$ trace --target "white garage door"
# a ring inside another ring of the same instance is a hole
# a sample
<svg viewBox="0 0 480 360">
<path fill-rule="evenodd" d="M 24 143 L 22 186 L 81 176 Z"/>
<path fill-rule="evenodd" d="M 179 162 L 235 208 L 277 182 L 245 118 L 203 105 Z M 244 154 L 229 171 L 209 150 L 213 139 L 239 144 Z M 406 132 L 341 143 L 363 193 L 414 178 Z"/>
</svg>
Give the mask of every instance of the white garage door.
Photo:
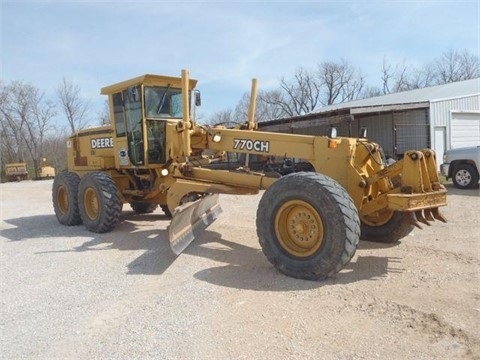
<svg viewBox="0 0 480 360">
<path fill-rule="evenodd" d="M 451 148 L 457 148 L 469 146 L 476 146 L 480 145 L 480 113 L 452 113 L 451 126 L 450 128 L 451 132 Z"/>
</svg>

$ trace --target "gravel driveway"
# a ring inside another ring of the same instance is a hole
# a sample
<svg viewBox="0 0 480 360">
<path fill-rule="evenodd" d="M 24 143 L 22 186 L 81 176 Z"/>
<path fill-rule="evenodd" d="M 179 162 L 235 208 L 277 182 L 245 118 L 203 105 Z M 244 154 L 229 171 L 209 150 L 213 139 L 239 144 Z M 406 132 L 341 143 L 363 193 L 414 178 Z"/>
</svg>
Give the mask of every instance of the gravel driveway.
<svg viewBox="0 0 480 360">
<path fill-rule="evenodd" d="M 324 282 L 311 282 L 286 277 L 275 270 L 261 253 L 255 229 L 255 213 L 260 196 L 220 196 L 224 212 L 214 224 L 180 256 L 175 257 L 170 250 L 166 236 L 168 221 L 159 209 L 151 215 L 136 215 L 125 205 L 122 223 L 109 234 L 92 234 L 82 226 L 64 227 L 57 222 L 51 206 L 51 180 L 0 184 L 1 213 L 0 232 L 1 254 L 1 359 L 375 359 L 480 359 L 480 195 L 478 190 L 459 191 L 449 186 L 448 206 L 441 211 L 450 221 L 446 224 L 438 222 L 423 230 L 416 230 L 398 244 L 391 245 L 361 242 L 352 262 L 336 276 Z"/>
</svg>

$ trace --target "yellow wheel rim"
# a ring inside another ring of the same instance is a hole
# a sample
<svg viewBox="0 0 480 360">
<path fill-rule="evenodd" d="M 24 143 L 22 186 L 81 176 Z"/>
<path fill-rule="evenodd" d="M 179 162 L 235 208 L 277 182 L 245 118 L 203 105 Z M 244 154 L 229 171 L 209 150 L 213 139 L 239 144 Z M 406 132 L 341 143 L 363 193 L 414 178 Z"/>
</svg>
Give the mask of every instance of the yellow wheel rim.
<svg viewBox="0 0 480 360">
<path fill-rule="evenodd" d="M 361 216 L 361 220 L 366 224 L 372 226 L 381 226 L 385 224 L 393 217 L 394 213 L 394 211 L 389 209 L 384 209 L 375 213 L 365 216 Z"/>
<path fill-rule="evenodd" d="M 85 191 L 84 195 L 84 199 L 85 211 L 87 216 L 90 220 L 94 220 L 98 217 L 99 213 L 99 203 L 97 194 L 95 190 L 91 188 L 87 188 Z"/>
<path fill-rule="evenodd" d="M 324 232 L 323 223 L 317 211 L 309 203 L 299 200 L 291 200 L 282 205 L 275 215 L 275 230 L 277 238 L 282 248 L 290 254 L 297 257 L 306 257 L 310 256 L 320 249 L 323 242 Z"/>
<path fill-rule="evenodd" d="M 64 186 L 60 186 L 57 191 L 57 201 L 59 209 L 60 210 L 62 214 L 66 214 L 68 212 L 69 206 L 69 202 L 68 193 Z"/>
</svg>

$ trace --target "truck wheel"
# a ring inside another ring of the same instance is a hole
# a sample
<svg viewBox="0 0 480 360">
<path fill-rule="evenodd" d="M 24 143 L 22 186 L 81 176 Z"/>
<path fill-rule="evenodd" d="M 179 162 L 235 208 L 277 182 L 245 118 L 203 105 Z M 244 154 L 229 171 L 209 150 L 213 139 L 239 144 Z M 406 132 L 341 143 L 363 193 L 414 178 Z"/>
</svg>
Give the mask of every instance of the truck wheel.
<svg viewBox="0 0 480 360">
<path fill-rule="evenodd" d="M 109 174 L 100 172 L 93 172 L 84 176 L 80 181 L 78 194 L 80 214 L 84 224 L 88 230 L 98 233 L 104 233 L 113 229 L 119 221 L 122 206 L 121 205 L 119 194 L 115 183 Z"/>
<path fill-rule="evenodd" d="M 360 223 L 357 211 L 351 198 L 344 188 L 332 179 L 324 175 L 316 173 L 299 172 L 282 177 L 266 190 L 260 201 L 257 213 L 257 234 L 263 251 L 269 261 L 281 272 L 292 277 L 310 280 L 317 280 L 325 278 L 338 272 L 348 263 L 354 254 L 359 240 L 360 230 Z"/>
<path fill-rule="evenodd" d="M 376 217 L 370 216 L 361 216 L 361 240 L 385 243 L 394 243 L 406 236 L 414 229 L 414 225 L 408 220 L 408 214 L 387 209 L 378 213 Z"/>
<path fill-rule="evenodd" d="M 455 168 L 452 178 L 454 186 L 460 189 L 469 189 L 473 188 L 477 186 L 479 180 L 479 176 L 477 170 L 472 165 L 466 164 L 461 164 Z"/>
<path fill-rule="evenodd" d="M 130 205 L 134 212 L 140 214 L 152 213 L 156 209 L 158 205 L 156 204 L 152 204 L 152 203 L 137 201 L 139 202 L 134 202 L 130 203 Z"/>
<path fill-rule="evenodd" d="M 69 226 L 78 225 L 82 223 L 82 220 L 80 216 L 78 202 L 78 187 L 80 182 L 80 178 L 76 173 L 70 172 L 62 172 L 55 177 L 52 188 L 52 198 L 54 210 L 57 218 L 61 224 Z"/>
</svg>

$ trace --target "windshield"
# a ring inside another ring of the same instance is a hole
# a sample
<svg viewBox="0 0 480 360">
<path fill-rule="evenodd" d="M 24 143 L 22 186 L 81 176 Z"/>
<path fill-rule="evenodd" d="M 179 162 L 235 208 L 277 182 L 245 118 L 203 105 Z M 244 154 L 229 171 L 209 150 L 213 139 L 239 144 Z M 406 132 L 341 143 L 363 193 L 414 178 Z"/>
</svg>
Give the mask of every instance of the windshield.
<svg viewBox="0 0 480 360">
<path fill-rule="evenodd" d="M 168 87 L 150 86 L 145 86 L 145 96 L 146 116 L 149 118 L 162 118 L 167 117 L 182 118 L 183 114 L 182 107 L 182 96 L 181 89 Z"/>
</svg>

